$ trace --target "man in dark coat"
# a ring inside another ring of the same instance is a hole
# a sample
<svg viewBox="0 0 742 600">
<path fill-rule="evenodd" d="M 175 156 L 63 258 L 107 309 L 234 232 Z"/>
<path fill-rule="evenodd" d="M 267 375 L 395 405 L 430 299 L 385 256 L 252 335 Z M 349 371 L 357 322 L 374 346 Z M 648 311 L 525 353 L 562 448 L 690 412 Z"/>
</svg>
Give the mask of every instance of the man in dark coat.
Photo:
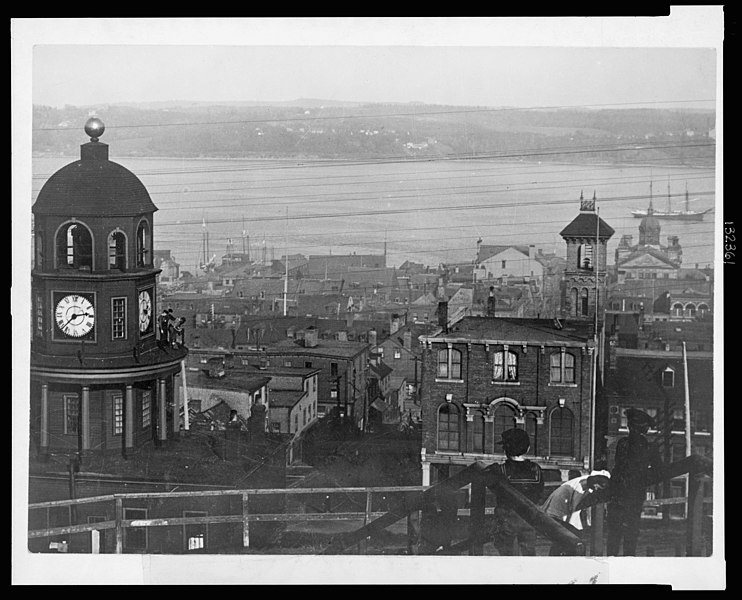
<svg viewBox="0 0 742 600">
<path fill-rule="evenodd" d="M 159 338 L 159 342 L 162 347 L 168 347 L 170 344 L 170 322 L 175 320 L 172 309 L 163 310 L 158 320 L 158 325 L 160 337 Z"/>
<path fill-rule="evenodd" d="M 501 466 L 501 472 L 512 486 L 537 505 L 541 504 L 544 486 L 542 471 L 538 464 L 523 457 L 530 447 L 530 438 L 525 430 L 516 428 L 503 431 L 501 443 L 507 458 Z M 523 519 L 505 499 L 497 496 L 492 533 L 493 542 L 500 555 L 535 555 L 536 533 L 532 526 Z"/>
<path fill-rule="evenodd" d="M 648 414 L 638 409 L 631 408 L 626 411 L 629 431 L 629 435 L 619 440 L 616 449 L 615 463 L 611 476 L 611 500 L 608 504 L 607 523 L 607 555 L 617 556 L 623 542 L 623 556 L 635 556 L 640 526 L 642 507 L 646 497 L 646 489 L 651 476 L 662 471 L 663 466 L 659 453 L 655 447 L 649 443 L 645 436 L 650 427 L 654 427 L 654 421 Z"/>
</svg>

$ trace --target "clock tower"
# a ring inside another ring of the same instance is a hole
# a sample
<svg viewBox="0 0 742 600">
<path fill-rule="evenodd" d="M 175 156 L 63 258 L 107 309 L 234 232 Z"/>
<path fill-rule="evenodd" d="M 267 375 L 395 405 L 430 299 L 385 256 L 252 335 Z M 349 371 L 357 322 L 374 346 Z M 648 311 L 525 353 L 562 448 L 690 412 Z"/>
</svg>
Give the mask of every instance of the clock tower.
<svg viewBox="0 0 742 600">
<path fill-rule="evenodd" d="M 98 118 L 89 119 L 84 128 L 91 141 L 81 145 L 80 159 L 58 170 L 44 183 L 32 208 L 34 219 L 34 259 L 32 273 L 31 414 L 31 437 L 39 454 L 58 453 L 130 452 L 149 442 L 161 443 L 179 431 L 179 383 L 187 348 L 174 348 L 158 342 L 156 328 L 156 269 L 153 263 L 153 219 L 156 208 L 143 184 L 131 171 L 108 159 L 108 145 L 98 141 L 106 128 Z"/>
</svg>

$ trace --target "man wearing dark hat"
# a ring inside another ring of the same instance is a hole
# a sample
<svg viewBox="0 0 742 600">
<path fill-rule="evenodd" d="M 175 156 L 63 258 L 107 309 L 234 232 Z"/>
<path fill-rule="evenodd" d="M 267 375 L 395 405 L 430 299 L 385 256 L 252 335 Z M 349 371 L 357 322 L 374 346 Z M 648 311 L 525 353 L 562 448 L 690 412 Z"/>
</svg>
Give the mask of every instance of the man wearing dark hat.
<svg viewBox="0 0 742 600">
<path fill-rule="evenodd" d="M 503 432 L 501 443 L 507 458 L 501 466 L 502 473 L 512 486 L 538 506 L 541 502 L 544 485 L 540 466 L 524 457 L 530 446 L 530 438 L 523 429 L 513 428 Z M 536 534 L 533 528 L 510 506 L 504 498 L 497 497 L 494 515 L 493 532 L 493 542 L 500 555 L 535 555 Z"/>
<path fill-rule="evenodd" d="M 607 523 L 607 555 L 617 557 L 622 543 L 624 556 L 635 556 L 642 509 L 650 476 L 664 468 L 658 451 L 644 436 L 654 424 L 654 420 L 646 412 L 630 407 L 626 412 L 629 434 L 618 442 L 616 449 L 615 462 L 611 478 L 611 500 L 608 504 Z"/>
</svg>

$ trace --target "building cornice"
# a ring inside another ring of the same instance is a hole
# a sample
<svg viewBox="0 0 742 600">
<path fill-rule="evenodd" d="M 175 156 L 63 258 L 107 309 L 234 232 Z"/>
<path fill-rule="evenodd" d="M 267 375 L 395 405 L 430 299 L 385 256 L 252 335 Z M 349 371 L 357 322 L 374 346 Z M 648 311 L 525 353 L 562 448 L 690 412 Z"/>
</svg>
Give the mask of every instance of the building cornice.
<svg viewBox="0 0 742 600">
<path fill-rule="evenodd" d="M 114 382 L 124 383 L 145 380 L 176 373 L 181 370 L 181 359 L 175 359 L 168 362 L 142 366 L 134 368 L 112 369 L 88 369 L 82 368 L 30 366 L 31 378 L 45 382 L 55 382 L 74 383 L 92 385 Z"/>
<path fill-rule="evenodd" d="M 488 338 L 471 338 L 449 337 L 421 337 L 420 342 L 429 346 L 440 343 L 445 344 L 455 344 L 482 345 L 486 347 L 507 345 L 510 346 L 517 346 L 525 348 L 529 347 L 542 347 L 546 346 L 559 347 L 567 347 L 580 348 L 593 346 L 593 340 L 589 339 L 584 341 L 568 341 L 560 340 L 540 341 L 512 340 Z"/>
</svg>

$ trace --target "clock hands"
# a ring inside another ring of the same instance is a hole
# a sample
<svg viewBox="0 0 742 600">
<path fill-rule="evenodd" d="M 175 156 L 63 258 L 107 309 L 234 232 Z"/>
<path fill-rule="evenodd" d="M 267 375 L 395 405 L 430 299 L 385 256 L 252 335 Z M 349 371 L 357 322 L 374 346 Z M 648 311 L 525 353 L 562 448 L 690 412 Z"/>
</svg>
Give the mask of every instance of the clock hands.
<svg viewBox="0 0 742 600">
<path fill-rule="evenodd" d="M 81 317 L 87 316 L 92 318 L 94 315 L 83 312 L 84 313 L 77 313 L 72 316 L 68 320 L 62 327 L 62 328 L 66 327 L 69 323 Z"/>
</svg>

